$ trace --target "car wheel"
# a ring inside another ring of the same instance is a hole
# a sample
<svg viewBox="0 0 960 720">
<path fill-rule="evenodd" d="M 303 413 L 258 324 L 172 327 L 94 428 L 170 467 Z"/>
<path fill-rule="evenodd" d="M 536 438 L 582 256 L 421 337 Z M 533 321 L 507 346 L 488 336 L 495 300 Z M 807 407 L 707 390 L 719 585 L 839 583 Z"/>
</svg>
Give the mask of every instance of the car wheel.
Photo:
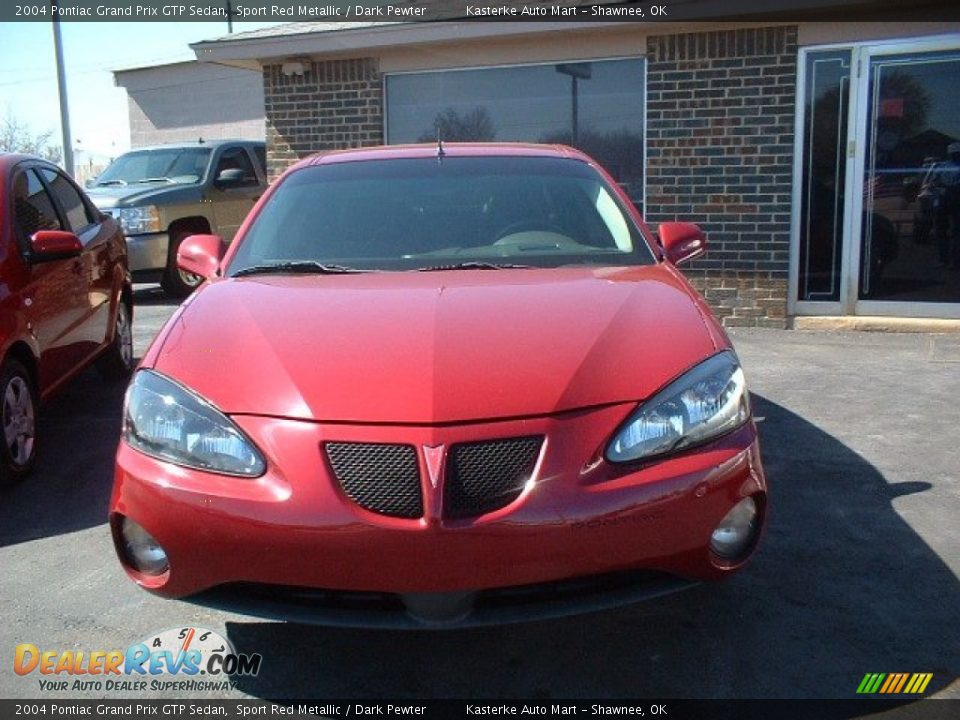
<svg viewBox="0 0 960 720">
<path fill-rule="evenodd" d="M 182 241 L 194 231 L 181 231 L 171 237 L 170 247 L 167 266 L 161 285 L 164 291 L 168 296 L 176 298 L 185 298 L 203 282 L 202 276 L 187 272 L 179 268 L 176 261 L 177 251 Z"/>
<path fill-rule="evenodd" d="M 104 378 L 110 380 L 117 380 L 127 378 L 132 372 L 134 365 L 132 327 L 130 307 L 125 303 L 121 303 L 117 315 L 114 338 L 108 349 L 98 360 L 96 365 L 97 369 Z"/>
<path fill-rule="evenodd" d="M 27 475 L 33 466 L 36 453 L 36 433 L 37 401 L 32 380 L 27 370 L 20 362 L 10 359 L 0 369 L 0 459 L 0 485 L 9 485 Z"/>
</svg>

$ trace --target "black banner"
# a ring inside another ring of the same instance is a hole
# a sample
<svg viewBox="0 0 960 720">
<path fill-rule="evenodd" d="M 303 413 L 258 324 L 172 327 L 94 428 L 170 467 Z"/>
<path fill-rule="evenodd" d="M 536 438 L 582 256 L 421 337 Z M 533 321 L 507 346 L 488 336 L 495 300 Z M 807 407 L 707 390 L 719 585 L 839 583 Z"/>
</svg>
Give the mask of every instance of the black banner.
<svg viewBox="0 0 960 720">
<path fill-rule="evenodd" d="M 0 4 L 0 21 L 7 22 L 109 22 L 114 21 L 185 22 L 234 21 L 240 31 L 244 22 L 330 22 L 357 23 L 453 20 L 541 21 L 652 22 L 665 21 L 728 20 L 960 20 L 960 14 L 951 0 L 919 0 L 909 3 L 888 0 L 483 0 L 227 0 L 25 0 Z"/>
<path fill-rule="evenodd" d="M 439 700 L 301 700 L 277 702 L 245 700 L 57 700 L 38 699 L 34 700 L 0 700 L 0 718 L 115 717 L 138 718 L 301 718 L 305 717 L 348 718 L 422 718 L 432 720 L 483 718 L 667 718 L 674 720 L 834 720 L 871 717 L 881 714 L 884 720 L 953 720 L 960 716 L 960 700 L 716 700 L 511 700 L 507 701 Z"/>
</svg>

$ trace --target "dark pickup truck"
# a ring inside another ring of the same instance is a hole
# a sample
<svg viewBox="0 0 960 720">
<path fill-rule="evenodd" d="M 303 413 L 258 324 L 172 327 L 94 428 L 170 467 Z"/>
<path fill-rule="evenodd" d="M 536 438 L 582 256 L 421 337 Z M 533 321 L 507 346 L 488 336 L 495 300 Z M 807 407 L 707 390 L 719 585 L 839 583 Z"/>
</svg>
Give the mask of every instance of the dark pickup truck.
<svg viewBox="0 0 960 720">
<path fill-rule="evenodd" d="M 136 281 L 159 280 L 167 294 L 176 297 L 186 296 L 200 283 L 201 278 L 176 268 L 176 251 L 182 239 L 192 234 L 217 234 L 229 243 L 251 208 L 267 187 L 265 167 L 265 143 L 245 140 L 219 140 L 167 145 L 135 149 L 118 157 L 99 177 L 88 183 L 89 196 L 100 210 L 117 218 L 127 238 L 130 268 Z"/>
</svg>

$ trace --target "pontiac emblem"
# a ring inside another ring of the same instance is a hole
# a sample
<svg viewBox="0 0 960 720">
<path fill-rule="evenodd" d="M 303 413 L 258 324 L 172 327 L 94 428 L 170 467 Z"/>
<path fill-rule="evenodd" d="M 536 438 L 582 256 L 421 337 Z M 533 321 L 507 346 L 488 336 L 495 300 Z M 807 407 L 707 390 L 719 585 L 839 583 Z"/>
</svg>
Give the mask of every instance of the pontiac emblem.
<svg viewBox="0 0 960 720">
<path fill-rule="evenodd" d="M 435 490 L 439 484 L 440 474 L 445 449 L 445 445 L 431 446 L 424 445 L 422 448 L 431 485 Z"/>
</svg>

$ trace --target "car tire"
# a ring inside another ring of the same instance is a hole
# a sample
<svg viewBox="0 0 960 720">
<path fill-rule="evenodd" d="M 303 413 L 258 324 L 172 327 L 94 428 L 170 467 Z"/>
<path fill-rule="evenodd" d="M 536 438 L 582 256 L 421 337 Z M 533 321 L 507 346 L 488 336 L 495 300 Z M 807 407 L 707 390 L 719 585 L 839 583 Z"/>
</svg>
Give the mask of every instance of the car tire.
<svg viewBox="0 0 960 720">
<path fill-rule="evenodd" d="M 128 378 L 134 366 L 132 330 L 132 314 L 129 305 L 125 302 L 121 302 L 117 315 L 114 337 L 109 347 L 101 357 L 97 360 L 96 367 L 101 376 L 108 380 L 119 380 Z"/>
<path fill-rule="evenodd" d="M 171 236 L 167 267 L 160 285 L 168 297 L 176 298 L 184 298 L 191 294 L 203 281 L 203 277 L 181 270 L 177 265 L 177 250 L 184 239 L 195 232 L 193 231 L 181 231 Z"/>
<path fill-rule="evenodd" d="M 33 381 L 27 369 L 18 360 L 8 359 L 0 369 L 0 486 L 9 486 L 28 475 L 32 468 L 36 457 L 36 449 L 37 395 Z"/>
</svg>

